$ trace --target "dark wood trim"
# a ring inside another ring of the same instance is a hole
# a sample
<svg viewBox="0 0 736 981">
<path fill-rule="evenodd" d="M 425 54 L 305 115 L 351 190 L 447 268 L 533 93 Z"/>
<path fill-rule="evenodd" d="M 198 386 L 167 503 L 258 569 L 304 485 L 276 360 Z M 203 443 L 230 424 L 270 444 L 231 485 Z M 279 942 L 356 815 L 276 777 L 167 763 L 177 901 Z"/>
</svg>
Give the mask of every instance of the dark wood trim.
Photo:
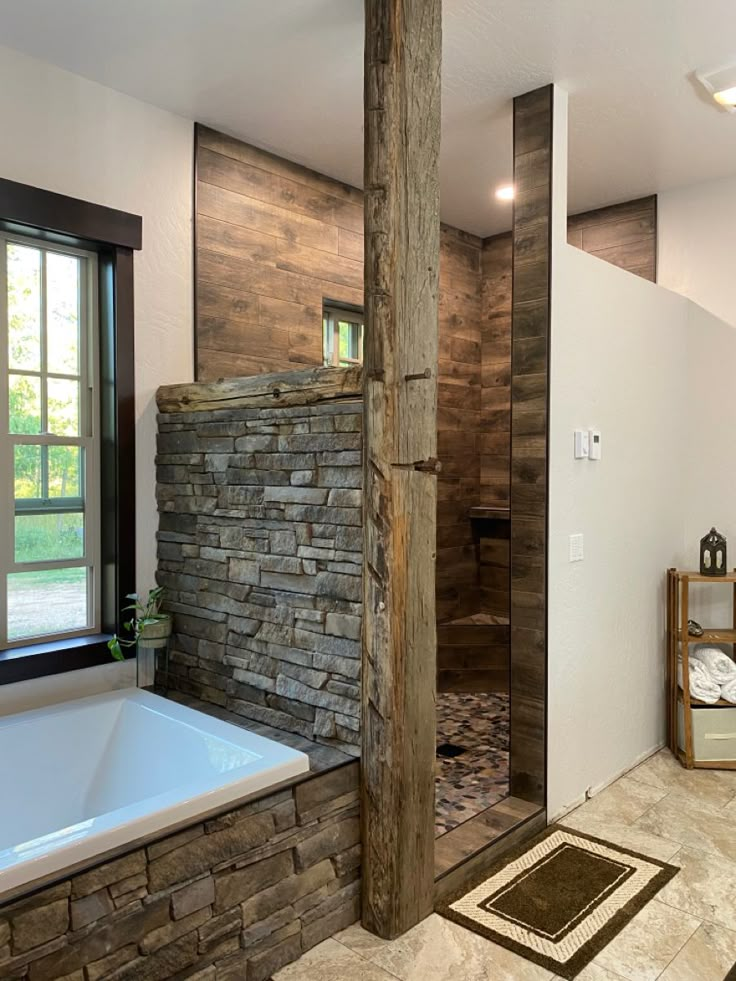
<svg viewBox="0 0 736 981">
<path fill-rule="evenodd" d="M 192 290 L 193 294 L 193 377 L 195 382 L 199 380 L 199 332 L 198 328 L 199 320 L 198 292 L 199 278 L 199 249 L 198 245 L 199 223 L 198 219 L 199 183 L 199 162 L 200 140 L 203 125 L 195 121 L 193 128 L 193 143 L 192 147 L 193 163 L 192 210 L 193 260 L 192 272 L 193 276 Z"/>
<path fill-rule="evenodd" d="M 85 668 L 110 662 L 111 656 L 107 646 L 110 634 L 99 634 L 45 643 L 41 643 L 0 651 L 0 686 L 4 685 Z"/>
<path fill-rule="evenodd" d="M 513 221 L 512 277 L 511 463 L 510 621 L 511 625 L 510 688 L 510 794 L 543 807 L 546 803 L 547 668 L 549 439 L 550 343 L 551 300 L 552 164 L 554 89 L 549 85 L 514 99 L 514 181 L 516 188 Z"/>
<path fill-rule="evenodd" d="M 115 246 L 138 250 L 142 248 L 142 221 L 141 217 L 111 208 L 76 199 L 65 195 L 0 178 L 0 214 L 3 222 L 12 225 L 28 226 L 23 230 L 41 230 L 99 245 Z"/>
<path fill-rule="evenodd" d="M 119 248 L 114 251 L 114 347 L 115 369 L 114 465 L 115 523 L 103 526 L 103 537 L 114 540 L 116 578 L 116 609 L 105 611 L 109 621 L 120 627 L 121 610 L 126 603 L 125 596 L 136 588 L 136 529 L 135 380 L 134 307 L 134 281 L 133 254 L 131 250 Z"/>
<path fill-rule="evenodd" d="M 96 218 L 89 210 L 99 207 L 40 190 L 37 197 L 20 195 L 12 214 L 14 221 L 22 213 L 24 220 L 21 230 L 28 235 L 26 224 L 33 215 L 39 222 L 39 232 L 54 227 L 53 240 L 95 251 L 98 256 L 98 301 L 100 346 L 101 526 L 101 575 L 102 634 L 47 643 L 38 643 L 0 652 L 0 685 L 110 662 L 111 656 L 106 644 L 110 634 L 121 628 L 121 611 L 127 594 L 136 587 L 135 446 L 134 285 L 133 248 L 79 237 L 81 230 L 92 231 L 95 217 L 97 231 L 117 235 L 115 223 L 104 226 L 105 213 L 120 216 L 124 213 L 102 208 Z M 53 205 L 56 198 L 63 198 L 63 208 L 45 217 L 41 210 L 44 200 Z M 69 219 L 69 232 L 64 234 L 59 225 L 60 216 Z M 7 225 L 2 207 L 4 203 L 0 192 L 0 224 Z M 21 205 L 30 203 L 36 210 L 21 211 Z M 130 214 L 128 227 L 141 220 Z M 133 649 L 127 649 L 127 657 L 134 657 Z"/>
</svg>

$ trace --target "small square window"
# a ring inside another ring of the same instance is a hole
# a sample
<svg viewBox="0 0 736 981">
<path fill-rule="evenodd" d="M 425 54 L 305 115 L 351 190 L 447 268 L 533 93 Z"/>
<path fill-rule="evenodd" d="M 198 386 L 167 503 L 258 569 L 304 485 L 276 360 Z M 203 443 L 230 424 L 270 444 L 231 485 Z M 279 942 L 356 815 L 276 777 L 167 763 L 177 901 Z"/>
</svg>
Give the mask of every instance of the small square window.
<svg viewBox="0 0 736 981">
<path fill-rule="evenodd" d="M 323 343 L 324 365 L 342 367 L 363 364 L 363 354 L 364 319 L 362 310 L 344 308 L 325 304 L 323 310 Z"/>
</svg>

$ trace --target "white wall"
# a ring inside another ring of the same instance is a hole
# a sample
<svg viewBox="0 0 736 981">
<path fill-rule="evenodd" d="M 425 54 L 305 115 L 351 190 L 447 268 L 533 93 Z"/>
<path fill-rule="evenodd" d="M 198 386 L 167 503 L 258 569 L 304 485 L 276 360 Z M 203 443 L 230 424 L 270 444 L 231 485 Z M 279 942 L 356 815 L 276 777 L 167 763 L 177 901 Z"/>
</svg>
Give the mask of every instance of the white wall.
<svg viewBox="0 0 736 981">
<path fill-rule="evenodd" d="M 658 194 L 658 282 L 665 287 L 685 295 L 729 324 L 736 326 L 736 276 L 734 272 L 734 241 L 736 233 L 736 176 Z"/>
<path fill-rule="evenodd" d="M 664 730 L 664 571 L 680 561 L 684 538 L 683 497 L 687 448 L 679 422 L 687 355 L 688 301 L 565 244 L 554 254 L 554 273 L 551 381 L 549 592 L 549 711 L 548 813 L 553 817 L 580 800 L 586 790 L 608 782 L 662 742 Z M 573 460 L 573 430 L 590 426 L 602 431 L 602 459 L 598 462 Z M 584 561 L 569 563 L 569 534 L 585 534 Z"/>
<path fill-rule="evenodd" d="M 193 126 L 189 121 L 19 53 L 0 47 L 0 117 L 3 131 L 0 143 L 0 176 L 143 216 L 143 250 L 135 254 L 137 501 L 137 586 L 146 590 L 154 581 L 156 513 L 154 494 L 155 390 L 160 384 L 190 381 L 193 377 L 192 246 L 192 188 Z"/>
<path fill-rule="evenodd" d="M 688 332 L 686 362 L 687 376 L 680 395 L 685 417 L 683 422 L 686 447 L 682 470 L 684 477 L 683 509 L 685 532 L 685 554 L 682 562 L 690 568 L 699 568 L 699 540 L 715 525 L 728 540 L 728 560 L 731 568 L 736 567 L 736 409 L 733 402 L 733 393 L 736 388 L 736 329 L 736 318 L 730 323 L 726 323 L 694 304 L 688 302 Z M 717 588 L 709 585 L 694 587 L 693 616 L 701 622 L 714 627 L 731 625 L 731 591 L 726 584 Z M 712 382 L 714 374 L 722 376 L 720 384 Z"/>
</svg>

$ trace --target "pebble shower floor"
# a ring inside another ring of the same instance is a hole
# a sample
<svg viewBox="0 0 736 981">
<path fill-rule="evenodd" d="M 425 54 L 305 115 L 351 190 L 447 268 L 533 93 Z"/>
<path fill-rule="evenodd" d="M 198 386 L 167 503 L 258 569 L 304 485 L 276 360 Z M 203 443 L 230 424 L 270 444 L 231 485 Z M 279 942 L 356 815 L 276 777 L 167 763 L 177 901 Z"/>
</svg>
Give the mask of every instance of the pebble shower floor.
<svg viewBox="0 0 736 981">
<path fill-rule="evenodd" d="M 509 735 L 509 700 L 507 695 L 479 693 L 439 693 L 437 699 L 437 744 L 461 748 L 465 751 L 456 756 L 437 756 L 435 768 L 436 799 L 435 820 L 435 836 L 439 837 L 508 795 Z"/>
</svg>

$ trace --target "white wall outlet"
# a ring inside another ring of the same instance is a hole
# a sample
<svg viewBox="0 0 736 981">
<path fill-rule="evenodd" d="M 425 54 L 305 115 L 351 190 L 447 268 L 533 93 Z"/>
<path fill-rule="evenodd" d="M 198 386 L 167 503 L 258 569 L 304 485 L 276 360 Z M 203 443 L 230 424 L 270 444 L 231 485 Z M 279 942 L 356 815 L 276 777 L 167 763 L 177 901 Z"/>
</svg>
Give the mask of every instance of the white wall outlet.
<svg viewBox="0 0 736 981">
<path fill-rule="evenodd" d="M 590 450 L 590 439 L 588 430 L 574 430 L 574 453 L 575 459 L 588 459 Z"/>
<path fill-rule="evenodd" d="M 601 432 L 591 429 L 589 432 L 589 458 L 592 460 L 601 460 Z"/>
<path fill-rule="evenodd" d="M 582 561 L 584 557 L 584 537 L 582 533 L 578 533 L 569 535 L 569 561 L 572 562 Z"/>
</svg>

